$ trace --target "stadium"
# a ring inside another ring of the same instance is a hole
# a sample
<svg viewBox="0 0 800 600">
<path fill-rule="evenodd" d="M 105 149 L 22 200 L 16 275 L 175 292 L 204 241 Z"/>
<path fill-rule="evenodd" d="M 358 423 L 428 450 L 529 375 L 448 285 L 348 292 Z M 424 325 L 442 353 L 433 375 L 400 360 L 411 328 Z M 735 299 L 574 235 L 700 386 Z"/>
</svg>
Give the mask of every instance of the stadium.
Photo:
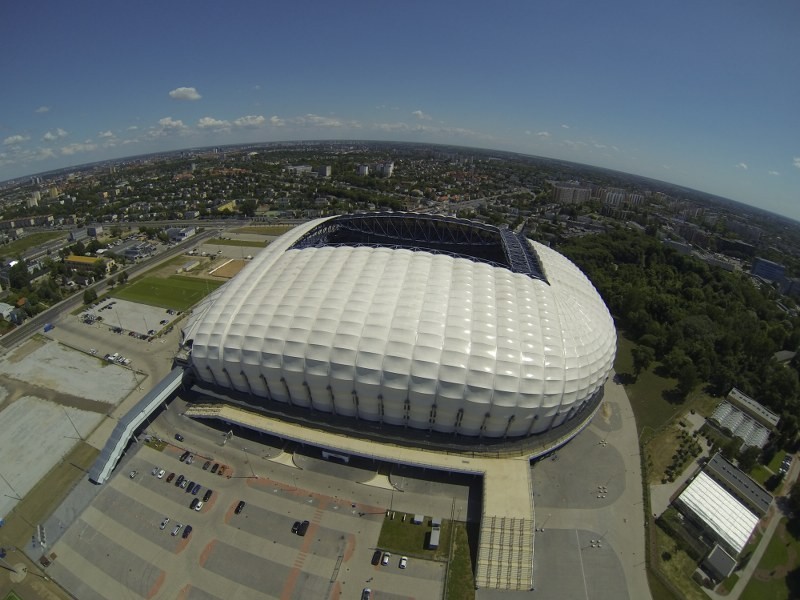
<svg viewBox="0 0 800 600">
<path fill-rule="evenodd" d="M 198 385 L 243 398 L 265 410 L 288 407 L 318 421 L 376 425 L 399 434 L 447 435 L 467 445 L 486 441 L 543 438 L 556 431 L 561 442 L 576 434 L 596 410 L 615 355 L 616 336 L 612 318 L 595 288 L 576 266 L 559 253 L 510 230 L 455 218 L 407 213 L 367 213 L 313 220 L 281 236 L 254 258 L 243 271 L 196 306 L 182 333 L 182 345 L 189 350 L 189 367 Z"/>
</svg>

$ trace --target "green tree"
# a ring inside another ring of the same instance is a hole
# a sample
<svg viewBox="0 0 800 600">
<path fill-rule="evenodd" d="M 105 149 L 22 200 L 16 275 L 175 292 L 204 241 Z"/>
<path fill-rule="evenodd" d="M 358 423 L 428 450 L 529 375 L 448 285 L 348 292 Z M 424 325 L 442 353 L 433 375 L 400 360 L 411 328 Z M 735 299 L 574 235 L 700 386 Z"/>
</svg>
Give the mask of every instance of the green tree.
<svg viewBox="0 0 800 600">
<path fill-rule="evenodd" d="M 649 367 L 655 359 L 655 351 L 651 347 L 644 345 L 638 345 L 631 350 L 633 361 L 634 376 L 638 378 L 641 372 Z"/>
<path fill-rule="evenodd" d="M 83 298 L 84 304 L 89 305 L 97 300 L 97 293 L 93 288 L 89 288 L 84 291 Z"/>
</svg>

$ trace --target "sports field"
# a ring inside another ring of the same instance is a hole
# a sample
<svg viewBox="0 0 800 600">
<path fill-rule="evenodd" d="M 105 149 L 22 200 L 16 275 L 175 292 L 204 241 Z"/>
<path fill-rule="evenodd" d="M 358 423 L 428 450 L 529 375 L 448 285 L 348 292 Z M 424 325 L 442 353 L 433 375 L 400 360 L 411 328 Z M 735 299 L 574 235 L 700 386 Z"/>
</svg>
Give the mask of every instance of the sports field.
<svg viewBox="0 0 800 600">
<path fill-rule="evenodd" d="M 180 310 L 186 310 L 216 289 L 223 283 L 209 280 L 179 276 L 172 276 L 167 278 L 145 277 L 112 292 L 113 297 L 149 305 Z"/>
</svg>

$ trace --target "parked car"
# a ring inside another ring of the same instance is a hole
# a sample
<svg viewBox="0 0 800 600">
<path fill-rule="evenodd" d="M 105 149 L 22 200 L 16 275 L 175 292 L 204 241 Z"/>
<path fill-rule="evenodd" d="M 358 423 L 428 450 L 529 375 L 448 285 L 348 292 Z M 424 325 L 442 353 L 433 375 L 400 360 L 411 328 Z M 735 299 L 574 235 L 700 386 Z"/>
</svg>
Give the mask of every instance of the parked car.
<svg viewBox="0 0 800 600">
<path fill-rule="evenodd" d="M 176 487 L 181 487 L 181 486 L 185 479 L 183 475 L 179 475 L 175 483 Z"/>
<path fill-rule="evenodd" d="M 212 496 L 213 492 L 213 490 L 209 489 L 207 489 L 203 497 L 203 501 L 206 502 L 208 502 Z"/>
<path fill-rule="evenodd" d="M 246 504 L 244 500 L 240 500 L 235 510 L 235 514 L 240 514 L 244 508 Z"/>
<path fill-rule="evenodd" d="M 177 441 L 182 442 L 184 441 L 184 438 L 180 433 L 176 433 L 175 436 L 174 436 Z"/>
<path fill-rule="evenodd" d="M 406 556 L 402 556 L 399 562 L 399 567 L 400 569 L 404 569 L 407 567 L 408 559 Z"/>
<path fill-rule="evenodd" d="M 167 483 L 171 482 L 174 478 L 175 476 L 175 472 L 171 473 L 167 476 L 166 481 Z"/>
<path fill-rule="evenodd" d="M 186 525 L 183 532 L 182 537 L 184 539 L 188 538 L 192 531 L 192 526 L 190 525 Z"/>
<path fill-rule="evenodd" d="M 193 498 L 189 506 L 192 511 L 196 507 L 199 501 L 199 499 L 197 498 Z"/>
<path fill-rule="evenodd" d="M 204 470 L 208 470 L 211 465 L 211 461 L 206 461 L 203 466 L 202 469 Z"/>
<path fill-rule="evenodd" d="M 169 517 L 165 517 L 161 523 L 160 528 L 162 530 L 164 530 L 169 522 L 170 520 L 170 518 Z"/>
<path fill-rule="evenodd" d="M 186 489 L 186 493 L 191 493 L 194 488 L 195 482 L 191 481 L 189 481 L 187 486 Z"/>
<path fill-rule="evenodd" d="M 194 459 L 194 457 L 192 454 L 188 454 L 190 455 L 186 458 L 186 464 L 192 464 Z"/>
<path fill-rule="evenodd" d="M 211 474 L 216 473 L 219 468 L 219 463 L 215 463 L 211 468 Z"/>
<path fill-rule="evenodd" d="M 177 536 L 177 535 L 182 527 L 183 526 L 181 523 L 177 523 L 173 530 L 171 534 L 173 536 Z"/>
<path fill-rule="evenodd" d="M 132 470 L 129 474 L 130 479 L 134 479 L 137 474 L 137 472 L 136 470 Z"/>
<path fill-rule="evenodd" d="M 197 483 L 196 482 L 191 492 L 193 495 L 197 495 L 201 488 L 201 484 Z"/>
<path fill-rule="evenodd" d="M 191 454 L 189 451 L 185 451 L 181 456 L 179 460 L 181 461 L 179 462 L 185 462 L 190 455 Z"/>
<path fill-rule="evenodd" d="M 180 486 L 182 489 L 186 489 L 189 483 L 189 481 L 185 479 L 181 482 Z"/>
<path fill-rule="evenodd" d="M 292 526 L 291 531 L 293 534 L 297 534 L 301 525 L 301 521 L 295 521 Z"/>
<path fill-rule="evenodd" d="M 391 553 L 387 552 L 386 551 L 383 555 L 381 563 L 384 566 L 388 565 L 389 562 L 391 557 Z"/>
<path fill-rule="evenodd" d="M 202 508 L 204 504 L 204 502 L 202 501 L 198 501 L 194 509 L 194 510 L 199 512 Z"/>
<path fill-rule="evenodd" d="M 380 562 L 380 561 L 382 554 L 381 550 L 377 549 L 376 549 L 373 554 L 371 561 L 371 565 L 377 566 Z"/>
<path fill-rule="evenodd" d="M 371 588 L 363 588 L 362 593 L 361 600 L 371 600 L 372 598 Z"/>
<path fill-rule="evenodd" d="M 310 524 L 309 520 L 304 520 L 300 525 L 299 530 L 298 528 L 297 534 L 300 536 L 305 536 Z"/>
<path fill-rule="evenodd" d="M 151 472 L 152 475 L 155 476 L 158 474 L 159 468 L 157 466 L 153 468 Z"/>
<path fill-rule="evenodd" d="M 160 479 L 162 479 L 163 478 L 165 474 L 165 470 L 164 469 L 160 469 L 157 474 L 157 478 Z"/>
</svg>

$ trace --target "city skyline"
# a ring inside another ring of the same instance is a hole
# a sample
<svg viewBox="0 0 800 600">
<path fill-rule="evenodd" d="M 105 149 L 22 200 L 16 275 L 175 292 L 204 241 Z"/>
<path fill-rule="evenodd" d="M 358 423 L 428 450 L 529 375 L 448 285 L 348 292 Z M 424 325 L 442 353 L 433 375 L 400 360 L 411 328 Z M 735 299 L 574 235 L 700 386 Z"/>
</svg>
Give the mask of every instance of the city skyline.
<svg viewBox="0 0 800 600">
<path fill-rule="evenodd" d="M 79 10 L 50 1 L 6 6 L 0 28 L 0 46 L 11 59 L 0 68 L 4 88 L 0 126 L 0 180 L 101 160 L 198 146 L 319 139 L 365 139 L 441 143 L 511 151 L 572 161 L 650 177 L 721 196 L 800 220 L 800 127 L 795 100 L 800 94 L 796 71 L 800 7 L 786 0 L 767 6 L 715 1 L 696 6 L 687 2 L 649 7 L 621 0 L 601 6 L 579 1 L 544 7 L 512 2 L 503 13 L 476 2 L 386 5 L 350 1 L 333 7 L 319 1 L 273 11 L 260 3 L 240 2 L 225 6 L 204 2 L 181 5 L 84 3 Z"/>
</svg>

